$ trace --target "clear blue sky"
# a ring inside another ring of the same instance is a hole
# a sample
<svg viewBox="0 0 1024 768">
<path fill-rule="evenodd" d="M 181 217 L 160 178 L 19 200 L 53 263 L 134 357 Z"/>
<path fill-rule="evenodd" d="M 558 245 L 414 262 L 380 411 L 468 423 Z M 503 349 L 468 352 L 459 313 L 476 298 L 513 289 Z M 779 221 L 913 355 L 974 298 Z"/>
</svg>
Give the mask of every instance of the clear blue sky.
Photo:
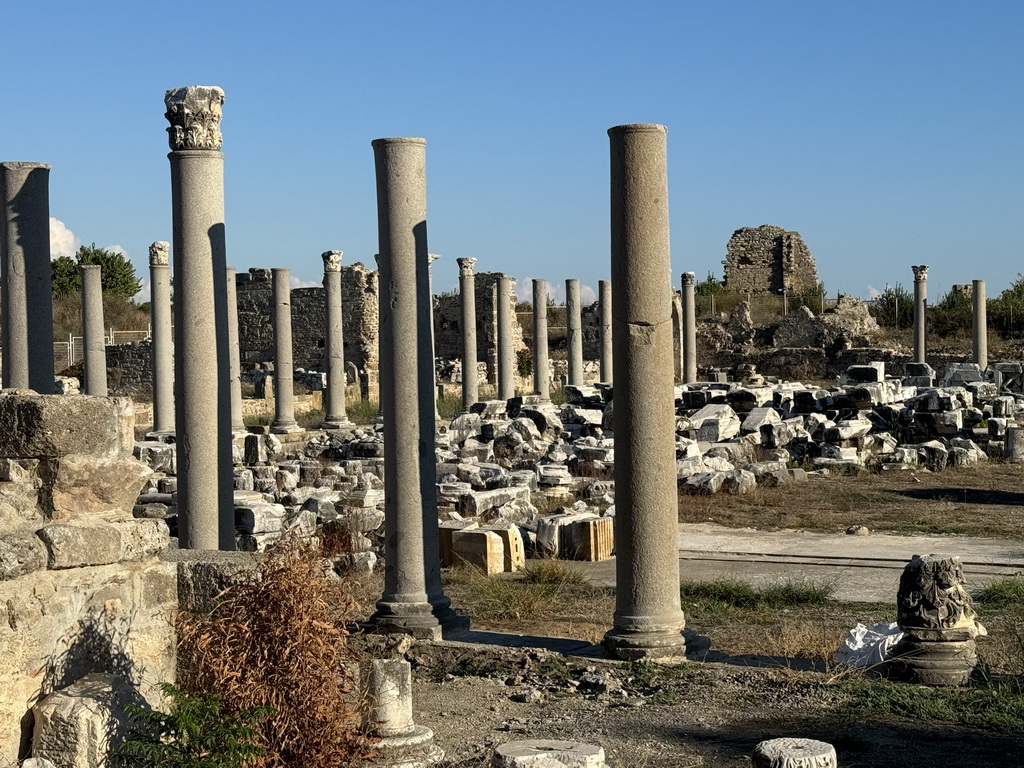
<svg viewBox="0 0 1024 768">
<path fill-rule="evenodd" d="M 1019 1 L 873 0 L 841 3 L 818 0 L 519 2 L 295 2 L 73 2 L 5 2 L 0 159 L 51 163 L 51 211 L 81 242 L 121 246 L 145 276 L 149 242 L 172 238 L 163 91 L 188 84 L 218 85 L 225 89 L 226 221 L 228 262 L 239 268 L 289 266 L 300 281 L 320 281 L 324 249 L 345 250 L 345 261 L 372 264 L 377 242 L 372 138 L 421 135 L 427 139 L 429 248 L 445 258 L 435 264 L 435 291 L 455 287 L 457 257 L 477 256 L 477 268 L 560 282 L 571 276 L 592 287 L 609 273 L 607 128 L 626 122 L 661 122 L 668 126 L 673 272 L 721 273 L 727 238 L 739 227 L 771 223 L 802 233 L 828 289 L 866 297 L 870 286 L 912 282 L 910 264 L 929 263 L 932 301 L 953 284 L 986 278 L 994 296 L 1024 270 L 1021 222 L 1024 200 L 1024 5 Z"/>
</svg>

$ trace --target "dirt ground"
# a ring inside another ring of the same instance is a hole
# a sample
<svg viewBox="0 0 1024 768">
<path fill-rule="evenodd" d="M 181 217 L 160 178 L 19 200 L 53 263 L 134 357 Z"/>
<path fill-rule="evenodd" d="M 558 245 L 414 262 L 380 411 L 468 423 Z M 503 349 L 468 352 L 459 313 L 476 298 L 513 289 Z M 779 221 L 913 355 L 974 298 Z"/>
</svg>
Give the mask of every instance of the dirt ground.
<svg viewBox="0 0 1024 768">
<path fill-rule="evenodd" d="M 700 601 L 686 603 L 689 662 L 668 666 L 607 660 L 595 644 L 610 626 L 614 592 L 583 584 L 525 588 L 514 578 L 488 578 L 456 571 L 445 573 L 446 591 L 457 608 L 471 615 L 478 642 L 417 643 L 406 655 L 413 663 L 415 720 L 433 729 L 450 767 L 463 768 L 486 765 L 495 746 L 513 740 L 537 738 L 566 739 L 602 745 L 610 766 L 748 766 L 753 745 L 764 739 L 791 735 L 826 740 L 836 746 L 840 766 L 1024 766 L 1024 698 L 1020 691 L 1024 646 L 1021 608 L 980 610 L 993 638 L 978 643 L 989 676 L 1008 681 L 1015 694 L 1005 699 L 1011 711 L 991 714 L 988 689 L 949 694 L 915 686 L 880 684 L 830 661 L 839 640 L 855 622 L 893 621 L 893 605 L 837 603 L 744 611 Z M 832 477 L 782 489 L 760 489 L 748 496 L 681 497 L 679 520 L 766 529 L 793 528 L 840 531 L 859 523 L 878 531 L 1020 538 L 1024 516 L 1024 476 L 1020 467 L 992 462 L 975 468 L 934 473 L 923 471 Z M 367 596 L 380 595 L 380 576 L 362 586 Z"/>
</svg>

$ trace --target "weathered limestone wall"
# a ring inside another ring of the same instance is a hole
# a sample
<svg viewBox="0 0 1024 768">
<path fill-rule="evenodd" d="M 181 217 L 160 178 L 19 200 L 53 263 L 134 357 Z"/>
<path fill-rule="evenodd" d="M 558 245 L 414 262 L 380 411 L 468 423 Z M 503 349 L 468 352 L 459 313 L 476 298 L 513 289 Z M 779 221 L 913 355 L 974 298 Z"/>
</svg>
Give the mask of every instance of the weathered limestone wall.
<svg viewBox="0 0 1024 768">
<path fill-rule="evenodd" d="M 498 272 L 475 272 L 475 283 L 477 342 L 478 361 L 487 363 L 488 379 L 493 381 L 497 368 L 497 308 L 493 288 L 505 274 Z M 462 357 L 461 313 L 460 296 L 455 294 L 435 297 L 434 317 L 436 357 L 447 360 Z M 523 329 L 516 312 L 512 312 L 512 336 L 515 353 L 525 348 Z M 513 307 L 516 302 L 513 285 Z"/>
<path fill-rule="evenodd" d="M 342 266 L 342 292 L 344 351 L 346 365 L 352 363 L 362 371 L 371 371 L 375 380 L 378 364 L 378 313 L 379 289 L 377 272 L 358 263 Z M 237 291 L 240 352 L 243 363 L 267 362 L 273 360 L 273 330 L 271 320 L 272 297 L 270 270 L 254 268 L 237 276 Z M 295 367 L 325 371 L 325 301 L 323 287 L 297 288 L 291 291 L 292 313 L 293 360 Z"/>
<path fill-rule="evenodd" d="M 152 701 L 157 683 L 175 679 L 175 639 L 171 619 L 177 607 L 176 565 L 159 561 L 156 555 L 168 547 L 168 530 L 163 520 L 135 519 L 131 513 L 138 494 L 152 471 L 132 457 L 134 418 L 132 403 L 125 399 L 7 393 L 0 395 L 0 700 L 0 765 L 14 765 L 31 735 L 33 704 L 51 691 L 63 688 L 90 672 L 109 672 L 129 681 Z"/>
<path fill-rule="evenodd" d="M 727 245 L 727 255 L 724 261 L 724 283 L 729 289 L 742 292 L 779 294 L 784 288 L 793 293 L 818 286 L 818 277 L 815 262 L 809 250 L 798 233 L 770 225 L 763 225 L 755 228 L 745 227 L 734 232 Z"/>
</svg>

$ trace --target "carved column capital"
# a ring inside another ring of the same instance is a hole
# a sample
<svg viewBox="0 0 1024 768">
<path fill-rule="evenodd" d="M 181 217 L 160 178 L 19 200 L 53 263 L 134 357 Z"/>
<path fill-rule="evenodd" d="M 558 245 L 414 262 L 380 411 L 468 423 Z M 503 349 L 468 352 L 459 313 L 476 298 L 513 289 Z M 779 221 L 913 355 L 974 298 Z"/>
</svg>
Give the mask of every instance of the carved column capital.
<svg viewBox="0 0 1024 768">
<path fill-rule="evenodd" d="M 428 263 L 431 264 L 435 261 L 441 258 L 441 255 L 432 253 L 428 253 Z"/>
<path fill-rule="evenodd" d="M 477 260 L 476 258 L 459 258 L 457 261 L 459 268 L 461 277 L 469 277 L 474 275 L 474 266 Z"/>
<path fill-rule="evenodd" d="M 325 272 L 341 272 L 341 263 L 343 255 L 343 251 L 337 250 L 332 250 L 321 253 Z"/>
<path fill-rule="evenodd" d="M 928 265 L 916 265 L 912 267 L 915 282 L 921 282 L 927 280 Z"/>
<path fill-rule="evenodd" d="M 224 91 L 217 86 L 188 86 L 166 91 L 165 95 L 166 117 L 171 125 L 167 128 L 170 148 L 174 150 L 220 150 L 222 145 L 222 135 L 220 129 L 223 105 L 225 100 Z"/>
<path fill-rule="evenodd" d="M 695 286 L 695 272 L 683 272 L 682 275 L 682 286 Z"/>
<path fill-rule="evenodd" d="M 165 266 L 169 264 L 170 243 L 166 241 L 155 241 L 149 247 L 149 258 L 150 266 Z"/>
</svg>

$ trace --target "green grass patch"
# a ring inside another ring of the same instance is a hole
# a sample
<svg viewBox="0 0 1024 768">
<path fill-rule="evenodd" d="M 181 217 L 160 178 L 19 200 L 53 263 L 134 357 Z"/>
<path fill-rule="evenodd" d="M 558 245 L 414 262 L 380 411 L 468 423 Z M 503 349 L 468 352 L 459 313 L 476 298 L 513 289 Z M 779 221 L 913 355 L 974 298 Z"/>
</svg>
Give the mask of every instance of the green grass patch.
<svg viewBox="0 0 1024 768">
<path fill-rule="evenodd" d="M 1004 577 L 995 579 L 985 587 L 975 591 L 972 596 L 974 600 L 989 607 L 997 608 L 1024 607 L 1024 578 L 1018 576 Z"/>
<path fill-rule="evenodd" d="M 826 604 L 830 602 L 833 586 L 814 582 L 786 580 L 758 587 L 743 581 L 726 579 L 714 581 L 682 581 L 680 591 L 682 601 L 708 612 L 716 612 L 731 608 L 754 611 L 782 609 Z"/>
<path fill-rule="evenodd" d="M 899 717 L 928 722 L 942 721 L 1007 734 L 1024 734 L 1024 688 L 1019 677 L 1009 680 L 982 683 L 964 688 L 943 689 L 889 682 L 861 681 L 845 684 L 841 688 L 852 698 L 839 708 L 838 715 L 844 719 L 860 721 Z"/>
<path fill-rule="evenodd" d="M 369 425 L 378 414 L 380 409 L 378 402 L 367 399 L 353 399 L 346 401 L 346 414 L 351 421 L 358 425 Z"/>
<path fill-rule="evenodd" d="M 565 562 L 555 559 L 540 559 L 531 561 L 522 571 L 522 578 L 526 583 L 536 585 L 582 585 L 587 582 L 581 572 L 569 566 Z"/>
</svg>

